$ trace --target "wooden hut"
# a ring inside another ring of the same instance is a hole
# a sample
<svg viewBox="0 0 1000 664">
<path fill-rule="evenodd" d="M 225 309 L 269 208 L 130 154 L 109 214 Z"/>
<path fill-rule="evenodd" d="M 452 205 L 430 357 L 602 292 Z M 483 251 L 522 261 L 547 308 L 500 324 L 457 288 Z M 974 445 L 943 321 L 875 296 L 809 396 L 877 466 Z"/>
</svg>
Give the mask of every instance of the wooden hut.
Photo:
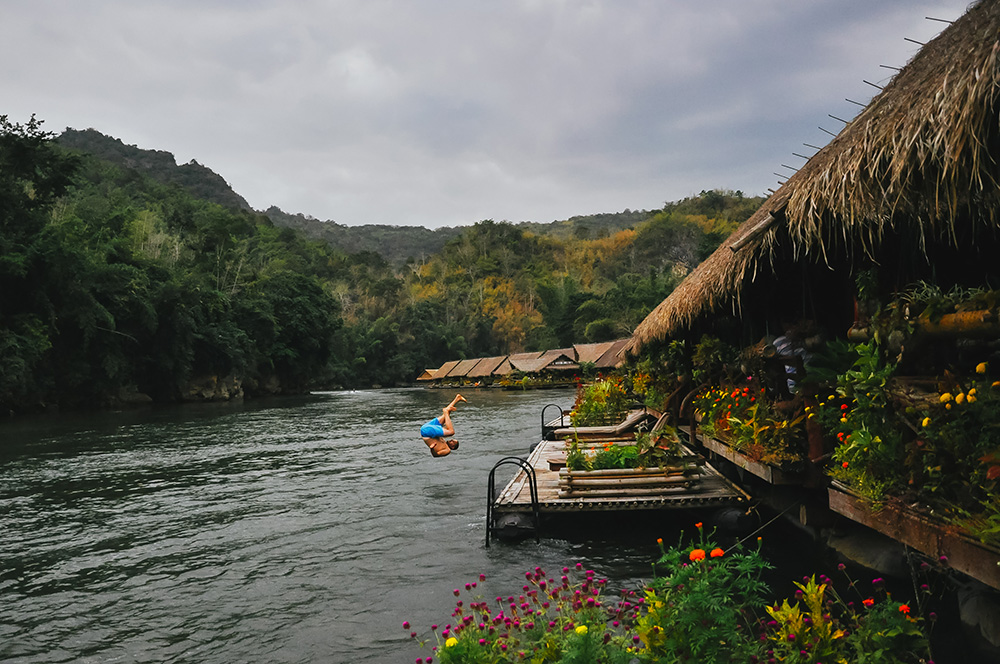
<svg viewBox="0 0 1000 664">
<path fill-rule="evenodd" d="M 467 378 L 474 381 L 486 381 L 492 376 L 494 372 L 506 358 L 506 356 L 494 356 L 480 359 L 478 363 L 467 373 Z"/>
<path fill-rule="evenodd" d="M 435 382 L 440 382 L 459 364 L 459 360 L 452 360 L 444 363 L 435 371 L 432 380 Z"/>
<path fill-rule="evenodd" d="M 615 341 L 602 342 L 587 344 L 577 344 L 573 347 L 577 357 L 577 361 L 582 364 L 587 363 L 596 364 L 607 351 L 614 345 Z"/>
<path fill-rule="evenodd" d="M 622 352 L 631 343 L 631 339 L 626 338 L 610 342 L 610 346 L 602 353 L 595 363 L 595 366 L 599 369 L 610 369 L 619 367 L 623 363 Z"/>
<path fill-rule="evenodd" d="M 732 337 L 750 344 L 764 334 L 780 334 L 783 324 L 797 317 L 810 318 L 829 330 L 844 334 L 859 317 L 857 276 L 871 273 L 881 298 L 921 280 L 933 280 L 943 287 L 999 284 L 997 255 L 1000 218 L 1000 124 L 998 117 L 1000 90 L 1000 3 L 992 0 L 978 3 L 920 51 L 831 142 L 814 155 L 636 328 L 627 351 L 634 353 L 650 342 L 667 338 L 697 337 L 705 330 L 729 330 Z"/>
<path fill-rule="evenodd" d="M 540 365 L 541 352 L 536 351 L 519 353 L 508 355 L 495 370 L 493 374 L 499 376 L 503 376 L 518 371 L 525 373 L 531 373 L 536 371 Z"/>
<path fill-rule="evenodd" d="M 1000 442 L 995 393 L 1000 359 L 1000 197 L 1000 0 L 983 0 L 926 44 L 831 142 L 816 153 L 636 328 L 626 352 L 650 351 L 665 340 L 698 340 L 707 332 L 743 349 L 759 345 L 760 339 L 784 334 L 799 321 L 807 321 L 827 339 L 877 338 L 866 329 L 891 322 L 900 342 L 881 334 L 879 351 L 852 349 L 869 353 L 868 371 L 839 371 L 838 391 L 804 392 L 803 401 L 784 400 L 804 422 L 809 444 L 800 467 L 813 476 L 801 486 L 828 490 L 816 503 L 882 532 L 995 588 L 1000 588 L 1000 540 L 981 524 L 998 517 L 997 506 L 988 500 L 990 484 L 1000 477 Z M 707 423 L 720 455 L 775 485 L 775 475 L 753 472 L 750 458 L 731 430 L 728 415 L 711 416 L 707 400 L 702 425 Z M 964 302 L 979 308 L 948 313 L 955 321 L 946 325 L 941 312 L 928 312 L 920 291 L 978 293 Z M 825 414 L 824 405 L 837 413 L 824 428 L 808 412 Z M 918 353 L 912 349 L 931 332 L 938 335 Z M 968 398 L 978 384 L 981 395 L 974 408 Z M 960 417 L 975 417 L 980 424 L 965 428 Z M 873 498 L 883 509 L 876 514 L 868 500 Z M 878 379 L 863 390 L 865 375 Z M 892 373 L 874 374 L 891 362 Z M 971 517 L 956 516 L 958 503 Z M 856 408 L 868 419 L 852 419 Z"/>
<path fill-rule="evenodd" d="M 538 371 L 561 373 L 579 371 L 579 365 L 576 359 L 576 354 L 573 348 L 566 348 L 562 349 L 553 349 L 544 352 L 539 359 L 539 366 Z"/>
<path fill-rule="evenodd" d="M 425 368 L 417 378 L 416 381 L 429 381 L 433 380 L 436 373 L 437 369 Z"/>
</svg>

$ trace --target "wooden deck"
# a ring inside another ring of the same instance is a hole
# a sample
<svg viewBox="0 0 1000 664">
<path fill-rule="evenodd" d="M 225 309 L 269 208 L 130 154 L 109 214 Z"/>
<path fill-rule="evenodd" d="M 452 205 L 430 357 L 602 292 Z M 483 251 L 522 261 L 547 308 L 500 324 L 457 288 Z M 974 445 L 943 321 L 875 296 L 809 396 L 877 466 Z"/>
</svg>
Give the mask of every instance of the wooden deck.
<svg viewBox="0 0 1000 664">
<path fill-rule="evenodd" d="M 552 441 L 543 440 L 534 449 L 526 461 L 535 472 L 540 513 L 544 515 L 567 512 L 657 510 L 729 505 L 749 501 L 749 495 L 725 478 L 707 463 L 699 463 L 691 474 L 680 480 L 667 480 L 652 488 L 646 487 L 640 490 L 628 482 L 623 482 L 621 490 L 580 491 L 578 495 L 569 495 L 559 487 L 560 465 L 565 462 L 566 444 L 564 440 Z M 528 475 L 522 469 L 505 487 L 494 502 L 493 510 L 496 515 L 515 512 L 532 512 Z"/>
</svg>

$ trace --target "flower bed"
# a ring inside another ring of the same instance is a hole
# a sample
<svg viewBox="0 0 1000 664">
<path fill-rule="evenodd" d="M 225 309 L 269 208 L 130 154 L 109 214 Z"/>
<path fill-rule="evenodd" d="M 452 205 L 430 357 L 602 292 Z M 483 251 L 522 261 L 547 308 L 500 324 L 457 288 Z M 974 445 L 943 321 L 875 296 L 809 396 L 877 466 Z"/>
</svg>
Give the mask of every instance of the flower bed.
<svg viewBox="0 0 1000 664">
<path fill-rule="evenodd" d="M 757 546 L 746 550 L 738 545 L 724 551 L 698 524 L 695 542 L 668 547 L 658 540 L 662 555 L 654 567 L 654 578 L 641 589 L 610 594 L 606 581 L 579 564 L 551 575 L 539 566 L 525 573 L 525 584 L 511 595 L 485 593 L 485 574 L 455 590 L 456 604 L 446 625 L 432 625 L 424 640 L 406 621 L 402 627 L 429 656 L 416 658 L 419 663 L 465 664 L 477 662 L 587 663 L 722 662 L 747 663 L 773 661 L 808 663 L 862 661 L 872 664 L 911 664 L 932 661 L 923 629 L 937 617 L 927 607 L 929 590 L 904 603 L 888 595 L 881 578 L 864 585 L 850 578 L 842 564 L 848 595 L 840 595 L 830 577 L 813 575 L 793 583 L 794 595 L 773 604 L 764 600 L 768 589 L 761 576 L 770 567 Z"/>
<path fill-rule="evenodd" d="M 788 472 L 800 470 L 806 460 L 805 405 L 800 403 L 791 417 L 780 415 L 766 396 L 765 391 L 752 380 L 742 387 L 713 387 L 703 390 L 694 398 L 694 406 L 703 433 L 720 442 L 744 459 Z"/>
</svg>

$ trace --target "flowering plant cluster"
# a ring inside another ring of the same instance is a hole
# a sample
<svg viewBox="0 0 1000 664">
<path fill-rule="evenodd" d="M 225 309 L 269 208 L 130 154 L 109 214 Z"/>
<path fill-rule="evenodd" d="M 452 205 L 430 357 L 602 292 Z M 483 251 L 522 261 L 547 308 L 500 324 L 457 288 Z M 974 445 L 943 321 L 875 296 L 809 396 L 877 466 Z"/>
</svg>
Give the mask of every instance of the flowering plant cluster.
<svg viewBox="0 0 1000 664">
<path fill-rule="evenodd" d="M 416 659 L 418 664 L 503 663 L 562 664 L 711 662 L 823 664 L 852 661 L 874 664 L 932 663 L 923 630 L 922 597 L 913 604 L 896 602 L 885 589 L 882 579 L 874 579 L 871 590 L 863 594 L 852 580 L 848 585 L 857 595 L 857 601 L 844 601 L 833 588 L 833 581 L 824 575 L 802 578 L 793 597 L 772 604 L 765 601 L 769 590 L 761 576 L 769 567 L 758 547 L 746 550 L 737 545 L 725 551 L 698 524 L 696 541 L 667 548 L 659 539 L 662 555 L 654 566 L 654 578 L 644 589 L 608 596 L 607 582 L 579 564 L 551 576 L 539 567 L 525 574 L 525 582 L 518 594 L 487 601 L 482 595 L 484 576 L 464 587 L 472 596 L 468 602 L 459 588 L 453 591 L 458 599 L 447 626 L 431 625 L 432 640 L 420 640 L 407 621 L 403 626 L 422 647 L 430 647 L 432 654 Z M 929 596 L 926 583 L 920 589 Z"/>
<path fill-rule="evenodd" d="M 632 445 L 621 445 L 614 442 L 606 442 L 588 453 L 580 449 L 579 440 L 571 440 L 567 456 L 567 466 L 570 470 L 581 471 L 612 469 L 623 469 L 677 466 L 684 463 L 684 458 L 681 453 L 680 442 L 675 430 L 671 427 L 661 427 L 649 432 L 640 431 L 636 433 L 636 443 Z"/>
<path fill-rule="evenodd" d="M 969 368 L 964 375 L 953 373 L 939 383 L 939 391 L 901 402 L 892 394 L 892 365 L 882 361 L 876 343 L 858 345 L 855 365 L 839 376 L 836 391 L 821 401 L 813 414 L 835 440 L 831 475 L 875 503 L 891 495 L 920 501 L 948 521 L 963 526 L 985 542 L 1000 546 L 1000 381 L 992 380 L 986 361 Z"/>
<path fill-rule="evenodd" d="M 694 400 L 694 408 L 702 417 L 701 428 L 709 435 L 720 439 L 752 459 L 780 466 L 800 462 L 803 458 L 805 413 L 786 418 L 774 416 L 764 390 L 753 385 L 752 376 L 744 386 L 731 388 L 711 387 L 701 392 Z"/>
<path fill-rule="evenodd" d="M 599 379 L 578 390 L 576 401 L 571 413 L 571 421 L 574 426 L 597 426 L 611 424 L 619 422 L 626 416 L 631 402 L 626 389 L 624 379 L 620 377 L 612 377 L 608 378 L 600 377 Z"/>
<path fill-rule="evenodd" d="M 605 662 L 628 662 L 639 639 L 627 633 L 642 604 L 630 593 L 615 601 L 608 601 L 603 597 L 607 582 L 578 563 L 574 570 L 564 566 L 558 576 L 550 576 L 540 567 L 525 573 L 525 583 L 517 596 L 497 596 L 491 603 L 477 593 L 467 604 L 458 588 L 453 593 L 459 598 L 451 615 L 451 622 L 439 631 L 437 624 L 431 627 L 435 642 L 433 649 L 441 663 L 554 662 L 578 663 Z M 466 592 L 476 591 L 477 583 L 466 584 Z M 432 657 L 417 658 L 417 662 L 433 662 Z M 404 623 L 404 629 L 409 629 L 409 623 Z"/>
</svg>

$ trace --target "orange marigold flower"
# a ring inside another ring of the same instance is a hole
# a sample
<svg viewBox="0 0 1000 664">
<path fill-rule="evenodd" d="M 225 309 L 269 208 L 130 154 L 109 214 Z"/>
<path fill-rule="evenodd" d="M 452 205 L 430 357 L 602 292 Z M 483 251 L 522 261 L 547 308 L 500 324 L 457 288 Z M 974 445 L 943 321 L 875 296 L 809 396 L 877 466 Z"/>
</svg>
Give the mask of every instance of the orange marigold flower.
<svg viewBox="0 0 1000 664">
<path fill-rule="evenodd" d="M 706 555 L 705 551 L 702 549 L 693 549 L 689 555 L 689 559 L 693 562 L 701 561 L 705 559 Z"/>
<path fill-rule="evenodd" d="M 898 609 L 901 612 L 905 614 L 909 614 L 910 610 L 910 607 L 906 604 L 901 604 Z"/>
<path fill-rule="evenodd" d="M 701 522 L 697 522 L 695 525 L 696 528 L 701 529 L 703 525 L 703 523 Z"/>
<path fill-rule="evenodd" d="M 720 557 L 724 555 L 724 551 L 720 548 L 715 548 L 709 553 L 710 557 L 715 558 Z"/>
<path fill-rule="evenodd" d="M 844 461 L 842 464 L 843 469 L 844 468 L 846 468 L 849 466 L 849 462 L 848 461 Z"/>
<path fill-rule="evenodd" d="M 868 598 L 867 599 L 863 599 L 862 602 L 865 607 L 870 607 L 874 605 L 874 599 Z"/>
</svg>

